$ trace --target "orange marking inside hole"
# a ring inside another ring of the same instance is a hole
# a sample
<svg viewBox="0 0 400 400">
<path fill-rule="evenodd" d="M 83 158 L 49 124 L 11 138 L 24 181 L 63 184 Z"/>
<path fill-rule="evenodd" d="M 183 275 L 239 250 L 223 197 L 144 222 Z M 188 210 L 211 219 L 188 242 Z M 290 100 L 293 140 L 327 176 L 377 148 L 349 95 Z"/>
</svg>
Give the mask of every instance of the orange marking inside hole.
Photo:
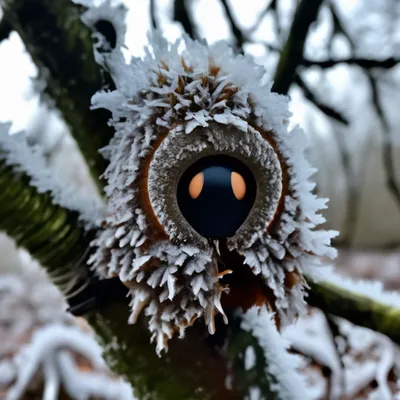
<svg viewBox="0 0 400 400">
<path fill-rule="evenodd" d="M 192 199 L 196 199 L 201 194 L 204 184 L 204 174 L 201 172 L 199 173 L 193 177 L 189 185 L 189 195 L 190 195 Z"/>
<path fill-rule="evenodd" d="M 244 179 L 240 174 L 236 172 L 232 172 L 231 175 L 231 184 L 233 192 L 236 198 L 236 199 L 241 200 L 245 197 L 246 191 L 246 184 Z"/>
</svg>

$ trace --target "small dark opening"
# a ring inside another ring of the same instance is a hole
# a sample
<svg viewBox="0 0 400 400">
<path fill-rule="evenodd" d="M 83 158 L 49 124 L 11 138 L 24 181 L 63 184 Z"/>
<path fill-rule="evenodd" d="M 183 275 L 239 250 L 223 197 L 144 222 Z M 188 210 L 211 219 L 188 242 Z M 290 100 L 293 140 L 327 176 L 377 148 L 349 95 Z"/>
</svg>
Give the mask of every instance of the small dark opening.
<svg viewBox="0 0 400 400">
<path fill-rule="evenodd" d="M 111 48 L 111 49 L 115 49 L 117 41 L 117 33 L 112 23 L 106 20 L 98 20 L 95 25 L 95 29 L 105 37 Z"/>
<path fill-rule="evenodd" d="M 232 237 L 246 219 L 253 207 L 256 195 L 256 183 L 253 173 L 242 161 L 230 156 L 221 154 L 202 158 L 190 166 L 183 174 L 178 184 L 177 193 L 178 204 L 183 215 L 191 226 L 202 236 L 211 239 L 220 239 Z M 198 197 L 192 198 L 189 193 L 189 189 L 192 179 L 201 172 L 203 179 L 203 184 Z M 235 193 L 234 173 L 238 174 L 245 187 L 244 197 L 238 198 Z"/>
</svg>

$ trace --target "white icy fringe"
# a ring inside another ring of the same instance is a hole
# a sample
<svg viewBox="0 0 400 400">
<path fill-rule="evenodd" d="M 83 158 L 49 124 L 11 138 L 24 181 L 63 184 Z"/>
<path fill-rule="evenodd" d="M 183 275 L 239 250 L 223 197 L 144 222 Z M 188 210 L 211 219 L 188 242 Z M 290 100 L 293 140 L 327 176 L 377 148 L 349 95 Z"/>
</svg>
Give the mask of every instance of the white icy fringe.
<svg viewBox="0 0 400 400">
<path fill-rule="evenodd" d="M 160 128 L 166 128 L 172 133 L 191 134 L 196 127 L 207 128 L 211 122 L 235 128 L 245 135 L 255 134 L 248 121 L 270 134 L 288 168 L 290 193 L 285 199 L 285 210 L 274 232 L 267 232 L 266 225 L 242 238 L 231 238 L 227 245 L 245 255 L 245 261 L 254 274 L 261 276 L 277 298 L 276 304 L 283 324 L 291 322 L 305 307 L 302 278 L 290 290 L 284 286 L 286 273 L 296 270 L 301 275 L 305 265 L 316 267 L 321 266 L 321 257 L 335 257 L 336 251 L 330 247 L 330 241 L 337 233 L 313 229 L 325 219 L 317 213 L 326 206 L 326 200 L 317 198 L 312 192 L 314 184 L 307 181 L 314 171 L 305 159 L 304 152 L 306 139 L 299 127 L 288 132 L 287 123 L 290 116 L 287 97 L 271 92 L 272 82 L 264 82 L 265 69 L 248 56 L 235 56 L 228 44 L 221 42 L 209 46 L 186 37 L 170 45 L 159 33 L 150 37 L 151 45 L 147 50 L 144 59 L 132 58 L 128 65 L 122 53 L 116 49 L 105 59 L 117 88 L 113 92 L 101 91 L 94 95 L 92 101 L 93 108 L 106 108 L 112 112 L 111 123 L 117 132 L 102 154 L 111 161 L 105 175 L 109 183 L 105 190 L 109 200 L 106 227 L 93 245 L 99 248 L 90 261 L 100 276 L 108 277 L 117 272 L 122 281 L 130 281 L 134 322 L 138 313 L 152 301 L 147 312 L 154 316 L 149 327 L 158 339 L 158 349 L 163 335 L 169 336 L 176 327 L 183 333 L 182 320 L 187 320 L 210 307 L 218 308 L 220 292 L 216 291 L 217 282 L 213 263 L 204 259 L 214 256 L 211 249 L 206 251 L 197 249 L 189 256 L 179 241 L 173 244 L 157 243 L 144 252 L 140 247 L 149 240 L 146 236 L 149 220 L 137 202 L 137 186 L 141 163 L 149 153 Z M 202 288 L 198 294 L 195 290 L 186 291 L 184 302 L 173 298 L 182 288 L 166 290 L 168 279 L 152 268 L 155 275 L 144 265 L 153 257 L 158 258 L 170 277 L 169 281 L 186 280 L 185 288 Z M 188 273 L 184 270 L 183 263 L 186 259 L 197 266 Z M 188 240 L 184 246 L 198 247 L 198 243 L 192 243 Z"/>
<path fill-rule="evenodd" d="M 298 371 L 306 377 L 309 394 L 308 400 L 318 400 L 322 398 L 329 398 L 330 400 L 351 399 L 363 400 L 367 398 L 371 400 L 391 400 L 393 396 L 392 391 L 400 395 L 399 366 L 400 359 L 398 349 L 386 336 L 365 328 L 358 327 L 345 320 L 336 319 L 341 337 L 335 343 L 324 315 L 320 310 L 312 309 L 311 314 L 300 318 L 296 323 L 285 330 L 283 336 L 289 340 L 292 349 L 299 353 L 304 362 Z M 325 377 L 320 369 L 315 366 L 329 368 L 331 374 L 329 378 Z M 389 381 L 389 372 L 394 369 L 395 376 Z M 377 384 L 376 389 L 370 386 L 374 379 Z M 343 362 L 343 368 L 340 361 L 338 351 Z M 392 384 L 398 380 L 397 387 Z"/>
<path fill-rule="evenodd" d="M 44 280 L 41 274 L 35 272 L 24 276 L 10 275 L 0 275 L 0 393 L 7 393 L 5 400 L 19 400 L 30 387 L 39 388 L 40 378 L 43 378 L 43 398 L 47 400 L 55 400 L 59 398 L 59 392 L 61 385 L 71 399 L 81 400 L 94 397 L 107 400 L 133 400 L 132 389 L 126 382 L 111 376 L 101 356 L 101 348 L 95 341 L 92 333 L 78 324 L 78 320 L 65 312 L 65 304 L 60 294 L 54 286 Z M 86 362 L 81 370 L 79 365 L 83 358 Z"/>
<path fill-rule="evenodd" d="M 366 297 L 372 300 L 385 305 L 396 308 L 400 308 L 400 293 L 397 291 L 389 291 L 385 289 L 382 282 L 378 281 L 362 280 L 358 280 L 336 273 L 333 266 L 327 266 L 314 270 L 316 269 L 307 268 L 305 272 L 309 278 L 316 282 L 325 282 L 336 286 L 340 288 L 360 296 Z"/>
<path fill-rule="evenodd" d="M 98 227 L 103 215 L 102 207 L 95 198 L 89 198 L 80 196 L 79 191 L 72 182 L 64 182 L 55 175 L 49 168 L 39 146 L 29 146 L 24 133 L 20 133 L 9 135 L 10 123 L 0 123 L 0 161 L 4 160 L 6 164 L 12 167 L 14 171 L 26 174 L 30 179 L 30 184 L 36 187 L 38 193 L 50 193 L 53 204 L 72 210 L 77 211 L 80 219 L 86 229 Z"/>
<path fill-rule="evenodd" d="M 306 387 L 304 377 L 299 374 L 296 370 L 300 364 L 300 358 L 297 356 L 288 352 L 289 344 L 281 335 L 278 331 L 274 319 L 274 314 L 265 308 L 253 307 L 244 314 L 241 326 L 244 330 L 251 332 L 253 336 L 257 339 L 259 344 L 264 351 L 266 365 L 265 366 L 265 371 L 271 383 L 271 389 L 276 395 L 276 400 L 302 400 L 309 399 L 309 393 Z"/>
<path fill-rule="evenodd" d="M 88 9 L 81 17 L 82 22 L 89 27 L 94 30 L 93 37 L 96 41 L 94 45 L 94 53 L 96 62 L 104 66 L 104 63 L 106 59 L 104 52 L 109 52 L 113 50 L 105 37 L 99 32 L 97 32 L 95 26 L 98 21 L 106 21 L 112 24 L 115 30 L 116 36 L 116 44 L 115 48 L 119 49 L 124 46 L 126 30 L 126 25 L 125 21 L 127 12 L 126 6 L 119 1 L 105 0 L 100 5 L 86 4 Z"/>
</svg>

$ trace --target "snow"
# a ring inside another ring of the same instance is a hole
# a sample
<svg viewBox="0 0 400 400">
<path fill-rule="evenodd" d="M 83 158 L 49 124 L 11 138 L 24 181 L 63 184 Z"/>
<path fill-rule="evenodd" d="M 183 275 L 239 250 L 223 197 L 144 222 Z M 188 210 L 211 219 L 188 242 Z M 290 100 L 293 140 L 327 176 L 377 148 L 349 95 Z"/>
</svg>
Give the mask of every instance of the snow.
<svg viewBox="0 0 400 400">
<path fill-rule="evenodd" d="M 271 92 L 272 82 L 265 79 L 266 71 L 249 56 L 235 55 L 229 45 L 220 41 L 208 47 L 204 42 L 193 41 L 186 36 L 170 45 L 158 32 L 149 36 L 150 46 L 146 48 L 144 58 L 133 58 L 127 63 L 123 54 L 117 49 L 103 56 L 117 88 L 113 91 L 101 90 L 92 97 L 92 108 L 106 108 L 113 114 L 110 123 L 115 129 L 115 135 L 101 153 L 110 163 L 104 175 L 107 181 L 105 192 L 108 200 L 106 226 L 93 244 L 97 249 L 89 262 L 100 277 L 108 277 L 115 274 L 132 289 L 132 322 L 143 308 L 150 317 L 149 327 L 159 352 L 167 347 L 167 340 L 175 330 L 184 331 L 188 322 L 203 315 L 210 332 L 214 332 L 214 310 L 221 311 L 220 297 L 225 288 L 219 282 L 217 263 L 218 249 L 192 229 L 180 212 L 176 198 L 176 187 L 179 177 L 188 166 L 202 156 L 216 153 L 231 154 L 240 159 L 251 168 L 258 181 L 259 196 L 247 220 L 232 238 L 228 238 L 228 248 L 243 255 L 249 268 L 271 288 L 276 298 L 275 306 L 283 324 L 292 323 L 305 309 L 304 293 L 305 283 L 301 276 L 305 267 L 319 268 L 323 264 L 322 257 L 335 257 L 336 251 L 330 247 L 330 240 L 338 233 L 314 229 L 325 220 L 318 212 L 326 207 L 326 201 L 313 195 L 314 184 L 308 180 L 315 171 L 305 159 L 306 138 L 298 127 L 288 131 L 289 110 L 287 97 Z M 299 277 L 292 287 L 286 287 L 286 277 L 295 271 Z M 288 188 L 283 194 L 283 173 L 288 174 Z M 275 215 L 283 195 L 284 210 L 281 215 Z M 198 249 L 193 255 L 186 254 L 183 245 Z M 157 267 L 170 272 L 163 280 Z M 161 238 L 154 239 L 148 232 L 157 232 Z M 145 267 L 138 265 L 149 257 Z M 268 226 L 276 219 L 273 229 Z M 175 300 L 185 293 L 182 301 Z M 161 141 L 154 147 L 155 140 Z"/>
<path fill-rule="evenodd" d="M 27 389 L 36 384 L 39 376 L 44 379 L 43 399 L 56 400 L 61 386 L 66 391 L 71 399 L 82 400 L 94 397 L 106 400 L 134 399 L 131 388 L 126 382 L 111 375 L 104 362 L 100 345 L 95 341 L 91 330 L 78 319 L 74 318 L 65 311 L 66 305 L 59 291 L 45 279 L 42 272 L 34 270 L 29 273 L 9 274 L 0 274 L 0 393 L 6 393 L 6 400 L 19 400 Z M 85 364 L 82 369 L 79 364 L 82 359 L 88 362 L 89 372 Z"/>
<path fill-rule="evenodd" d="M 72 210 L 79 212 L 79 218 L 83 225 L 88 230 L 99 226 L 101 220 L 103 216 L 102 207 L 98 200 L 93 197 L 84 197 L 79 195 L 79 191 L 72 182 L 64 182 L 51 171 L 47 164 L 41 148 L 37 146 L 33 147 L 29 146 L 27 142 L 26 137 L 23 133 L 18 133 L 11 135 L 8 134 L 11 124 L 7 123 L 0 123 L 0 161 L 4 161 L 8 165 L 12 167 L 15 172 L 26 174 L 30 179 L 30 184 L 36 187 L 38 193 L 50 193 L 53 204 Z"/>
<path fill-rule="evenodd" d="M 271 379 L 271 391 L 276 393 L 277 399 L 282 400 L 302 400 L 310 398 L 306 387 L 304 378 L 295 370 L 299 363 L 299 357 L 288 352 L 289 345 L 277 330 L 273 313 L 264 308 L 253 307 L 244 314 L 241 327 L 245 330 L 251 332 L 256 339 L 264 352 L 266 365 L 265 366 L 265 372 Z"/>
<path fill-rule="evenodd" d="M 106 0 L 98 4 L 86 4 L 88 8 L 81 18 L 84 24 L 94 30 L 93 37 L 95 39 L 94 48 L 95 60 L 100 64 L 104 64 L 105 59 L 104 52 L 108 53 L 113 51 L 110 44 L 104 36 L 100 32 L 96 31 L 96 23 L 99 21 L 107 21 L 114 27 L 116 35 L 116 41 L 115 48 L 119 49 L 124 46 L 126 30 L 126 25 L 125 21 L 127 12 L 126 6 L 122 3 L 109 0 Z"/>
<path fill-rule="evenodd" d="M 63 386 L 70 398 L 78 400 L 86 399 L 93 396 L 111 400 L 129 400 L 134 399 L 131 387 L 121 379 L 114 379 L 98 371 L 106 369 L 101 354 L 101 347 L 89 336 L 76 327 L 70 327 L 63 325 L 51 324 L 40 329 L 35 332 L 30 343 L 26 347 L 22 348 L 17 360 L 18 375 L 16 381 L 8 392 L 7 400 L 18 400 L 35 377 L 36 372 L 41 368 L 44 376 L 46 400 L 54 400 L 58 399 L 59 386 Z M 76 353 L 88 360 L 95 372 L 80 372 L 75 360 L 71 353 Z"/>
<path fill-rule="evenodd" d="M 398 374 L 397 366 L 399 361 L 398 349 L 388 338 L 383 335 L 365 328 L 358 327 L 345 320 L 335 318 L 339 333 L 335 343 L 323 312 L 317 309 L 312 309 L 308 315 L 300 318 L 295 325 L 285 329 L 283 335 L 290 343 L 291 349 L 297 352 L 304 362 L 298 370 L 307 379 L 307 387 L 311 393 L 308 398 L 314 400 L 325 398 L 332 400 L 338 400 L 345 397 L 357 400 L 367 398 L 364 391 L 368 390 L 368 399 L 391 400 L 394 395 L 391 391 L 396 390 L 389 382 L 396 382 Z M 328 367 L 331 373 L 330 378 L 324 377 L 315 366 Z M 369 385 L 375 380 L 378 385 L 375 389 Z M 393 369 L 395 376 L 391 378 L 389 373 Z"/>
<path fill-rule="evenodd" d="M 331 374 L 331 379 L 330 398 L 334 399 L 338 398 L 341 393 L 343 377 L 340 360 L 330 331 L 327 324 L 326 318 L 322 312 L 313 312 L 305 318 L 301 318 L 293 325 L 289 327 L 283 332 L 283 336 L 289 341 L 291 348 L 301 353 L 310 357 L 321 365 L 329 367 Z"/>
<path fill-rule="evenodd" d="M 388 291 L 384 289 L 383 283 L 379 281 L 363 280 L 358 280 L 336 273 L 334 268 L 332 266 L 316 269 L 306 269 L 307 276 L 316 282 L 325 282 L 338 287 L 339 288 L 370 299 L 377 302 L 396 309 L 400 307 L 400 294 L 396 291 Z"/>
<path fill-rule="evenodd" d="M 245 364 L 244 366 L 246 371 L 247 371 L 255 367 L 256 365 L 256 354 L 254 348 L 251 346 L 250 346 L 246 348 L 244 362 L 245 360 Z"/>
</svg>

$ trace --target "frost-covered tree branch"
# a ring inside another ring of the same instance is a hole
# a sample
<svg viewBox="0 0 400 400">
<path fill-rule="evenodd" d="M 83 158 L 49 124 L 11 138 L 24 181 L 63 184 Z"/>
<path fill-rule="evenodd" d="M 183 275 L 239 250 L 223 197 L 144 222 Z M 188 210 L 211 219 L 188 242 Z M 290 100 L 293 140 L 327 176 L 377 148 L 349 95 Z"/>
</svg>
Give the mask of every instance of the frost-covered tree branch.
<svg viewBox="0 0 400 400">
<path fill-rule="evenodd" d="M 14 31 L 18 33 L 39 70 L 39 79 L 44 81 L 45 86 L 44 93 L 49 96 L 66 121 L 86 160 L 92 173 L 93 178 L 97 181 L 107 165 L 97 150 L 107 144 L 112 134 L 112 130 L 107 126 L 108 114 L 105 110 L 90 111 L 90 100 L 93 94 L 101 87 L 112 84 L 109 78 L 96 62 L 93 52 L 92 30 L 81 21 L 81 16 L 84 8 L 75 4 L 69 0 L 33 0 L 29 1 L 21 0 L 6 0 L 4 3 L 5 19 L 2 23 L 8 23 Z"/>
<path fill-rule="evenodd" d="M 384 334 L 391 338 L 395 343 L 400 343 L 400 295 L 395 292 L 385 292 L 380 282 L 372 282 L 354 281 L 348 278 L 335 274 L 328 270 L 317 277 L 308 277 L 308 282 L 311 289 L 309 293 L 308 302 L 311 305 L 321 309 L 325 312 L 348 320 L 356 325 L 366 327 Z"/>
<path fill-rule="evenodd" d="M 32 267 L 33 271 L 16 274 L 0 274 L 0 359 L 0 398 L 10 400 L 41 398 L 48 400 L 63 398 L 74 400 L 93 397 L 104 400 L 134 400 L 131 387 L 120 378 L 112 375 L 101 358 L 102 348 L 94 341 L 93 333 L 84 321 L 74 318 L 65 311 L 65 304 L 60 294 L 54 286 L 44 280 L 44 274 Z"/>
<path fill-rule="evenodd" d="M 54 275 L 61 285 L 68 280 L 61 277 L 66 274 L 70 277 L 75 271 L 79 276 L 79 266 L 90 242 L 94 235 L 95 219 L 91 218 L 97 213 L 84 215 L 76 196 L 71 196 L 74 188 L 63 189 L 64 182 L 55 180 L 46 166 L 45 160 L 39 150 L 30 149 L 23 134 L 8 136 L 8 124 L 0 124 L 0 228 L 16 240 L 18 245 L 25 248 L 48 269 L 49 275 Z M 92 207 L 91 203 L 88 208 Z"/>
</svg>

